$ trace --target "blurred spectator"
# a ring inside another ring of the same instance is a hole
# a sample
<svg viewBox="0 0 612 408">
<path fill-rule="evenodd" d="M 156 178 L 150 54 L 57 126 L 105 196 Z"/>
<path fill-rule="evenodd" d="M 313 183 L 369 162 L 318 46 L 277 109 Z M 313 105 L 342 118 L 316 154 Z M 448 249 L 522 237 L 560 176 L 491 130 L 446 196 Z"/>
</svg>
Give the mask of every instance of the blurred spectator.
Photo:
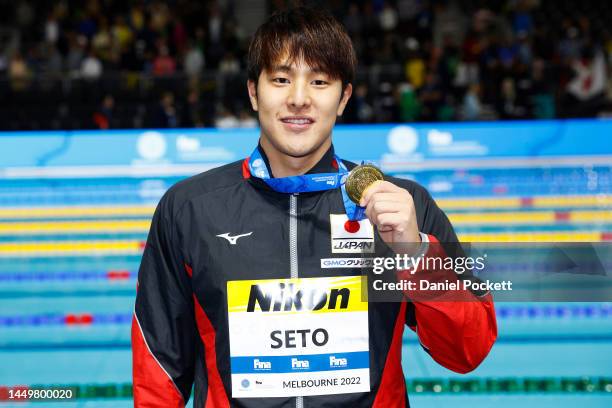
<svg viewBox="0 0 612 408">
<path fill-rule="evenodd" d="M 145 40 L 140 39 L 135 41 L 133 46 L 128 48 L 126 51 L 121 54 L 120 61 L 120 65 L 122 69 L 132 72 L 139 72 L 145 70 L 145 61 L 147 60 L 146 45 Z"/>
<path fill-rule="evenodd" d="M 15 9 L 15 13 L 16 21 L 20 28 L 25 30 L 29 29 L 34 21 L 35 17 L 35 11 L 29 1 L 21 1 L 17 3 Z"/>
<path fill-rule="evenodd" d="M 533 2 L 528 1 L 524 0 L 520 0 L 515 2 L 516 4 L 516 8 L 513 14 L 512 19 L 512 24 L 514 32 L 518 35 L 528 36 L 532 32 L 533 28 L 533 19 L 530 10 Z"/>
<path fill-rule="evenodd" d="M 185 121 L 184 125 L 188 127 L 204 127 L 205 123 L 203 108 L 199 91 L 195 89 L 189 91 L 187 99 L 187 104 Z"/>
<path fill-rule="evenodd" d="M 506 119 L 521 119 L 527 117 L 527 110 L 525 106 L 521 104 L 517 96 L 517 94 L 514 80 L 511 78 L 505 78 L 501 84 L 501 92 L 500 97 L 497 103 L 497 109 L 501 114 L 501 118 Z"/>
<path fill-rule="evenodd" d="M 166 28 L 169 23 L 170 11 L 166 2 L 152 2 L 149 8 L 151 26 L 154 31 L 159 32 L 163 32 Z"/>
<path fill-rule="evenodd" d="M 419 0 L 398 0 L 397 3 L 398 11 L 398 15 L 400 22 L 402 26 L 414 20 L 420 11 L 423 3 Z"/>
<path fill-rule="evenodd" d="M 8 68 L 8 76 L 10 80 L 11 86 L 14 90 L 22 90 L 26 88 L 29 84 L 32 73 L 26 62 L 20 53 L 15 53 L 12 57 L 9 63 Z"/>
<path fill-rule="evenodd" d="M 478 84 L 473 84 L 469 86 L 468 90 L 465 95 L 463 100 L 462 113 L 462 119 L 470 121 L 476 121 L 481 119 L 482 109 L 482 105 L 480 99 L 480 88 Z"/>
<path fill-rule="evenodd" d="M 78 36 L 73 33 L 69 37 L 69 48 L 68 53 L 66 59 L 66 66 L 69 72 L 77 73 L 81 68 L 81 64 L 85 57 L 85 46 L 87 41 L 84 36 Z"/>
<path fill-rule="evenodd" d="M 109 129 L 111 126 L 115 104 L 114 99 L 112 95 L 106 95 L 103 100 L 101 105 L 98 110 L 94 113 L 93 117 L 93 121 L 96 128 L 101 129 Z"/>
<path fill-rule="evenodd" d="M 398 91 L 399 92 L 400 104 L 400 117 L 401 121 L 405 122 L 409 122 L 416 121 L 420 114 L 420 106 L 419 101 L 413 87 L 409 84 L 400 84 Z"/>
<path fill-rule="evenodd" d="M 383 31 L 388 32 L 395 30 L 398 24 L 398 15 L 395 9 L 390 3 L 385 1 L 382 10 L 379 15 L 379 20 L 380 26 Z"/>
<path fill-rule="evenodd" d="M 207 55 L 207 59 L 212 67 L 217 67 L 222 55 L 223 55 L 224 49 L 222 42 L 222 37 L 223 21 L 220 7 L 215 0 L 209 6 L 208 28 L 207 37 L 208 42 Z"/>
<path fill-rule="evenodd" d="M 240 122 L 236 116 L 229 110 L 225 107 L 222 106 L 218 109 L 219 113 L 215 121 L 215 127 L 221 129 L 227 129 L 236 128 L 240 127 Z"/>
<path fill-rule="evenodd" d="M 154 75 L 161 76 L 171 75 L 175 73 L 176 69 L 176 62 L 174 58 L 169 55 L 169 50 L 166 44 L 159 47 L 159 53 L 154 60 L 152 69 Z"/>
<path fill-rule="evenodd" d="M 531 65 L 533 58 L 533 48 L 530 37 L 524 33 L 519 33 L 517 37 L 518 37 L 518 45 L 517 56 L 520 63 L 527 65 Z"/>
<path fill-rule="evenodd" d="M 596 113 L 603 101 L 606 88 L 606 69 L 604 57 L 602 52 L 596 51 L 590 46 L 583 48 L 581 58 L 575 59 L 571 65 L 574 72 L 574 76 L 567 86 L 567 95 L 565 101 L 565 112 L 566 116 L 592 116 Z"/>
<path fill-rule="evenodd" d="M 440 50 L 442 54 L 436 55 L 437 61 L 438 59 L 437 70 L 441 88 L 448 92 L 453 91 L 457 76 L 460 63 L 460 51 L 458 46 L 454 41 L 449 38 L 445 39 L 444 47 Z"/>
<path fill-rule="evenodd" d="M 191 43 L 188 46 L 183 65 L 185 73 L 192 77 L 196 77 L 200 75 L 203 71 L 205 62 L 204 59 L 204 54 L 200 48 Z"/>
<path fill-rule="evenodd" d="M 579 32 L 578 28 L 574 25 L 573 21 L 569 19 L 565 19 L 563 22 L 563 37 L 559 43 L 558 48 L 559 54 L 561 58 L 568 60 L 574 59 L 579 57 L 580 51 L 582 45 L 581 40 L 579 36 Z"/>
<path fill-rule="evenodd" d="M 252 116 L 250 112 L 245 109 L 244 109 L 240 111 L 239 122 L 239 127 L 242 128 L 257 128 L 258 126 L 258 121 Z"/>
<path fill-rule="evenodd" d="M 440 86 L 440 84 L 436 74 L 430 71 L 426 76 L 425 82 L 420 91 L 419 98 L 420 104 L 422 108 L 420 118 L 425 121 L 435 121 L 438 117 L 438 113 L 444 102 L 445 96 Z"/>
<path fill-rule="evenodd" d="M 61 54 L 53 43 L 45 43 L 43 49 L 43 55 L 44 63 L 42 71 L 54 77 L 59 77 L 63 70 L 63 59 Z"/>
<path fill-rule="evenodd" d="M 145 24 L 145 13 L 143 9 L 143 4 L 137 4 L 132 6 L 130 10 L 129 17 L 130 23 L 133 28 L 135 32 L 140 32 L 144 28 Z"/>
<path fill-rule="evenodd" d="M 542 59 L 536 59 L 533 63 L 531 75 L 533 79 L 532 89 L 533 95 L 533 116 L 537 119 L 551 119 L 555 117 L 555 106 L 553 88 L 553 80 L 546 70 L 546 62 Z"/>
<path fill-rule="evenodd" d="M 465 2 L 457 0 L 414 0 L 334 1 L 328 4 L 306 0 L 310 3 L 329 8 L 343 21 L 355 45 L 359 61 L 353 96 L 342 119 L 343 123 L 464 119 L 464 120 L 612 116 L 612 78 L 608 74 L 612 61 L 611 8 L 602 2 L 558 2 L 554 0 L 513 0 L 506 2 Z M 3 31 L 10 37 L 0 52 L 0 81 L 8 81 L 11 89 L 30 92 L 20 105 L 24 117 L 40 109 L 40 102 L 50 95 L 65 100 L 66 113 L 87 115 L 69 122 L 91 124 L 91 112 L 99 112 L 101 96 L 114 93 L 118 126 L 161 123 L 165 126 L 213 126 L 217 118 L 222 125 L 248 119 L 242 112 L 246 102 L 244 89 L 245 63 L 251 25 L 239 20 L 242 2 L 216 0 L 168 2 L 152 1 L 122 2 L 115 0 L 40 2 L 16 0 Z M 170 88 L 176 92 L 177 101 L 156 104 L 159 95 Z M 285 0 L 268 2 L 269 12 L 292 3 Z M 85 77 L 89 83 L 83 88 L 70 82 Z M 44 90 L 32 75 L 44 75 Z M 216 118 L 216 105 L 225 107 Z M 67 123 L 62 117 L 48 123 Z M 5 106 L 13 99 L 5 98 Z"/>
<path fill-rule="evenodd" d="M 185 27 L 183 23 L 180 19 L 173 19 L 172 24 L 173 24 L 172 35 L 172 43 L 174 47 L 176 54 L 179 55 L 183 54 L 187 45 L 188 41 L 188 35 Z"/>
<path fill-rule="evenodd" d="M 164 128 L 176 128 L 179 124 L 177 110 L 175 104 L 174 98 L 174 94 L 170 92 L 164 92 L 162 96 L 155 116 L 153 122 L 153 127 Z"/>
<path fill-rule="evenodd" d="M 409 52 L 405 66 L 405 73 L 407 79 L 414 89 L 419 89 L 423 85 L 425 77 L 425 62 L 418 50 L 418 43 L 416 39 L 412 38 L 407 40 Z"/>
<path fill-rule="evenodd" d="M 114 23 L 111 31 L 114 44 L 119 48 L 120 52 L 125 52 L 132 42 L 134 38 L 133 33 L 131 29 L 127 24 L 124 16 L 120 15 L 115 17 Z"/>
<path fill-rule="evenodd" d="M 45 26 L 45 41 L 52 44 L 56 44 L 58 40 L 59 36 L 59 30 L 60 30 L 58 22 L 55 16 L 54 12 L 51 12 L 48 17 Z"/>
<path fill-rule="evenodd" d="M 435 22 L 433 28 L 434 46 L 441 47 L 444 41 L 450 39 L 454 45 L 461 45 L 465 31 L 466 19 L 459 5 L 454 1 L 444 1 L 435 3 Z"/>
<path fill-rule="evenodd" d="M 227 52 L 224 56 L 219 65 L 219 72 L 226 74 L 237 74 L 240 70 L 240 66 L 239 62 L 235 57 L 232 52 Z"/>
<path fill-rule="evenodd" d="M 374 111 L 369 98 L 369 92 L 368 85 L 364 83 L 358 83 L 354 88 L 352 97 L 349 100 L 345 114 L 343 116 L 343 121 L 351 123 L 368 123 L 374 120 Z"/>
<path fill-rule="evenodd" d="M 80 70 L 80 74 L 82 78 L 90 80 L 94 80 L 98 78 L 102 75 L 103 70 L 103 66 L 101 62 L 97 57 L 93 50 L 90 50 L 86 58 L 82 60 Z"/>
<path fill-rule="evenodd" d="M 363 28 L 363 24 L 361 16 L 360 17 L 359 6 L 355 3 L 351 3 L 349 6 L 348 12 L 344 20 L 344 25 L 349 35 L 353 36 L 360 35 Z"/>
<path fill-rule="evenodd" d="M 94 36 L 97 30 L 98 25 L 97 24 L 97 20 L 94 14 L 89 11 L 85 11 L 77 25 L 77 29 L 78 33 L 83 35 L 89 40 Z"/>
</svg>

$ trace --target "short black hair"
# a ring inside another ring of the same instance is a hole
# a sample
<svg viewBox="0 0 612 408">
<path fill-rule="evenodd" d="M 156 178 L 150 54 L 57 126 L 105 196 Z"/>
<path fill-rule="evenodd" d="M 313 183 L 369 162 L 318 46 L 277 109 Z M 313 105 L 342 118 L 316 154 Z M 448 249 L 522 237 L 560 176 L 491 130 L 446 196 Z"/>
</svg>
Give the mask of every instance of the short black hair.
<svg viewBox="0 0 612 408">
<path fill-rule="evenodd" d="M 303 58 L 306 64 L 312 68 L 324 72 L 334 79 L 340 79 L 344 87 L 354 80 L 357 61 L 355 51 L 351 40 L 343 26 L 330 13 L 305 6 L 301 6 L 274 13 L 264 24 L 258 28 L 251 41 L 248 53 L 248 78 L 256 83 L 262 71 L 271 69 L 286 54 L 290 63 Z"/>
</svg>

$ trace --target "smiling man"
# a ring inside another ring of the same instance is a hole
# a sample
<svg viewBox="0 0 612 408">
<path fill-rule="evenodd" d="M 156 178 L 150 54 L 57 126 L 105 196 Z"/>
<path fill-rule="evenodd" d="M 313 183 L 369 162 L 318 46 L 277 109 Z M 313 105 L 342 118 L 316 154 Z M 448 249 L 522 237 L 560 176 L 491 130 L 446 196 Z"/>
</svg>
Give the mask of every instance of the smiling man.
<svg viewBox="0 0 612 408">
<path fill-rule="evenodd" d="M 277 15 L 259 30 L 253 40 L 249 51 L 248 90 L 253 109 L 258 112 L 261 130 L 260 146 L 266 154 L 275 177 L 282 177 L 303 174 L 312 168 L 331 147 L 331 133 L 337 117 L 342 114 L 351 95 L 356 60 L 351 41 L 344 33 L 340 25 L 314 11 L 303 9 L 289 13 Z M 325 44 L 326 41 L 335 41 L 335 44 Z"/>
<path fill-rule="evenodd" d="M 355 165 L 336 156 L 332 144 L 332 128 L 351 96 L 356 61 L 351 41 L 340 24 L 327 14 L 307 8 L 298 8 L 273 15 L 256 33 L 250 46 L 248 92 L 253 109 L 258 112 L 261 127 L 260 142 L 248 158 L 201 174 L 176 184 L 163 196 L 155 212 L 139 272 L 137 297 L 132 328 L 134 399 L 137 407 L 183 407 L 195 386 L 194 407 L 317 407 L 321 406 L 380 407 L 407 407 L 408 402 L 401 362 L 402 335 L 405 324 L 417 331 L 423 347 L 437 362 L 461 374 L 475 369 L 487 354 L 496 338 L 496 323 L 491 294 L 462 291 L 462 302 L 450 302 L 438 293 L 435 301 L 400 296 L 393 302 L 363 302 L 360 254 L 396 249 L 395 253 L 427 255 L 441 250 L 436 242 L 458 242 L 451 224 L 424 188 L 413 182 L 387 177 L 368 187 L 357 206 L 346 198 L 345 179 Z"/>
</svg>

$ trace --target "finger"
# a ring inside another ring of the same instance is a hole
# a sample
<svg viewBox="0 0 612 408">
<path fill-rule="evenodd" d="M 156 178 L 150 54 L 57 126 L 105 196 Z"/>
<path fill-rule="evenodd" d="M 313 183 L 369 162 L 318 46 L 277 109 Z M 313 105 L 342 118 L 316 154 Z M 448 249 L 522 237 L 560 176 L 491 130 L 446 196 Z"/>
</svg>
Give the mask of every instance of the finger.
<svg viewBox="0 0 612 408">
<path fill-rule="evenodd" d="M 370 202 L 365 208 L 365 214 L 372 224 L 376 224 L 376 215 L 377 215 L 374 208 L 374 204 L 371 200 Z"/>
<path fill-rule="evenodd" d="M 372 202 L 376 202 L 381 201 L 405 203 L 410 199 L 408 197 L 409 193 L 404 190 L 404 192 L 394 192 L 390 193 L 384 192 L 379 192 L 375 194 L 371 195 L 368 201 L 368 206 Z"/>
<path fill-rule="evenodd" d="M 373 183 L 363 192 L 361 201 L 359 205 L 365 206 L 373 194 L 382 193 L 392 193 L 394 192 L 407 191 L 387 181 L 378 180 Z"/>
<path fill-rule="evenodd" d="M 371 219 L 375 219 L 379 214 L 386 213 L 393 213 L 407 210 L 406 209 L 406 204 L 401 202 L 380 201 L 376 200 L 371 200 L 366 209 L 366 215 Z"/>
<path fill-rule="evenodd" d="M 367 204 L 365 213 L 370 219 L 380 212 L 397 212 L 409 209 L 410 198 L 406 194 L 396 193 L 377 193 L 372 196 Z"/>
<path fill-rule="evenodd" d="M 360 202 L 360 206 L 365 207 L 367 206 L 367 202 L 368 202 L 371 195 L 377 193 L 379 188 L 378 186 L 383 183 L 385 182 L 383 181 L 377 180 L 366 188 L 362 193 Z"/>
<path fill-rule="evenodd" d="M 382 213 L 374 216 L 374 222 L 380 232 L 382 228 L 382 230 L 387 231 L 397 230 L 399 226 L 405 222 L 406 218 L 402 214 L 398 213 Z"/>
<path fill-rule="evenodd" d="M 388 232 L 392 232 L 393 230 L 393 228 L 389 226 L 382 226 L 377 228 L 380 233 Z"/>
</svg>

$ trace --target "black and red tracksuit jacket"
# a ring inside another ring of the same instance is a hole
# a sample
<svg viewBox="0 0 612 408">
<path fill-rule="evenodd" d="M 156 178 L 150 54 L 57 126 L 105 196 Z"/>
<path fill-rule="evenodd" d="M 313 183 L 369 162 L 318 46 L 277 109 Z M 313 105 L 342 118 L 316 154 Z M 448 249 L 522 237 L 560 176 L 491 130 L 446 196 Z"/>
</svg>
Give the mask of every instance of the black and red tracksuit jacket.
<svg viewBox="0 0 612 408">
<path fill-rule="evenodd" d="M 137 292 L 132 328 L 133 374 L 134 403 L 136 407 L 184 407 L 194 387 L 194 407 L 296 407 L 296 397 L 270 398 L 232 398 L 226 283 L 230 280 L 277 279 L 289 277 L 290 262 L 297 262 L 300 277 L 316 277 L 361 274 L 360 269 L 322 269 L 320 259 L 333 257 L 330 246 L 330 214 L 344 214 L 344 208 L 340 189 L 294 195 L 275 192 L 261 180 L 250 175 L 246 161 L 239 161 L 200 174 L 177 183 L 161 199 L 154 214 L 138 275 Z M 402 337 L 405 324 L 416 331 L 422 345 L 434 360 L 450 370 L 465 373 L 475 369 L 487 355 L 497 336 L 496 318 L 491 294 L 481 296 L 465 293 L 476 300 L 461 302 L 430 301 L 370 302 L 368 311 L 370 354 L 370 392 L 302 397 L 297 405 L 307 407 L 405 407 L 409 405 L 401 361 Z M 412 181 L 388 177 L 389 181 L 409 191 L 413 198 L 420 232 L 428 235 L 430 242 L 457 242 L 457 238 L 448 219 L 424 188 Z M 323 173 L 337 171 L 332 147 L 309 173 Z M 251 231 L 251 236 L 234 245 L 217 236 L 229 232 L 232 236 Z M 292 217 L 298 221 L 293 227 L 299 250 L 294 255 L 290 249 L 290 221 Z M 349 170 L 356 165 L 345 161 Z M 375 233 L 377 245 L 381 238 Z"/>
</svg>

